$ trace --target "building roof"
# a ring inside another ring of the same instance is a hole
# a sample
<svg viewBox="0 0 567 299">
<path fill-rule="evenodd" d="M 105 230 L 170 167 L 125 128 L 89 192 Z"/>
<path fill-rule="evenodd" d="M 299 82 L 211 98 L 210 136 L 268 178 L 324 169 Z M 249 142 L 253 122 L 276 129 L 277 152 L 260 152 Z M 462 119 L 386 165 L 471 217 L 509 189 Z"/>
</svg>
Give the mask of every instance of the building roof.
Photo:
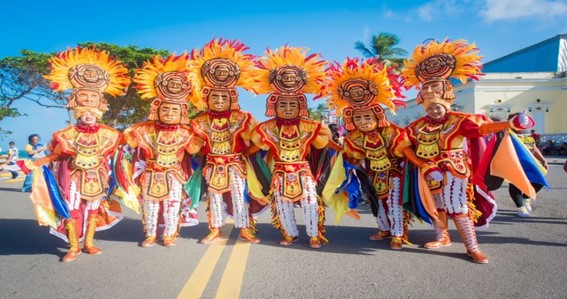
<svg viewBox="0 0 567 299">
<path fill-rule="evenodd" d="M 492 72 L 563 72 L 567 71 L 567 34 L 561 34 L 533 45 L 484 64 L 483 72 L 487 73 Z"/>
</svg>

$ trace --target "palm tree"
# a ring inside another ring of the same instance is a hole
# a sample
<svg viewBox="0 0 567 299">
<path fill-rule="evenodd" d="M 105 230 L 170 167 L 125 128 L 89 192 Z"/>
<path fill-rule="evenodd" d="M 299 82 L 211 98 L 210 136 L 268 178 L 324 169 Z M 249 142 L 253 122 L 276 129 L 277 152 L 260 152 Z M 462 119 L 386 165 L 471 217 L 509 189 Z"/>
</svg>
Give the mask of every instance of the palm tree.
<svg viewBox="0 0 567 299">
<path fill-rule="evenodd" d="M 379 62 L 384 62 L 388 66 L 395 66 L 398 70 L 402 67 L 404 59 L 409 53 L 405 50 L 396 46 L 400 42 L 399 38 L 393 34 L 385 32 L 382 32 L 377 35 L 373 35 L 368 46 L 368 47 L 361 41 L 356 41 L 354 48 L 360 51 L 364 57 L 369 58 L 376 57 Z"/>
<path fill-rule="evenodd" d="M 316 106 L 316 108 L 309 107 L 308 109 L 309 117 L 312 119 L 320 122 L 329 120 L 328 119 L 328 110 L 325 103 L 321 103 Z"/>
</svg>

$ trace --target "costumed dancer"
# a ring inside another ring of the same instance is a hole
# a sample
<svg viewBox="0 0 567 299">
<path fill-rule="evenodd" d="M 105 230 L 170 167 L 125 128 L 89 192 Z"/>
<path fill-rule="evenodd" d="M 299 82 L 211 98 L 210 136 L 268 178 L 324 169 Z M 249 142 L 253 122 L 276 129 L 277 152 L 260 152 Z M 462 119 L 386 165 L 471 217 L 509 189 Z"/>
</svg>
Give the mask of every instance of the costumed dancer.
<svg viewBox="0 0 567 299">
<path fill-rule="evenodd" d="M 183 186 L 188 180 L 191 170 L 184 161 L 189 151 L 194 152 L 192 145 L 193 131 L 187 125 L 189 121 L 189 98 L 199 91 L 195 87 L 193 76 L 189 71 L 189 55 L 185 53 L 179 56 L 171 55 L 166 58 L 155 56 L 152 61 L 146 62 L 142 68 L 137 70 L 133 80 L 137 85 L 138 91 L 142 99 L 152 99 L 148 121 L 135 124 L 124 131 L 124 136 L 129 148 L 133 149 L 131 165 L 134 165 L 134 171 L 128 171 L 126 175 L 120 175 L 118 180 L 123 190 L 128 190 L 128 180 L 135 179 L 135 185 L 141 189 L 140 199 L 142 204 L 144 230 L 146 238 L 139 246 L 146 247 L 154 245 L 158 239 L 158 226 L 163 225 L 163 245 L 167 247 L 175 246 L 179 231 L 180 223 L 195 224 L 179 220 L 183 202 L 186 197 Z M 121 158 L 122 165 L 127 161 Z M 135 174 L 132 179 L 129 174 Z"/>
<path fill-rule="evenodd" d="M 238 93 L 236 87 L 250 89 L 250 69 L 253 65 L 254 55 L 244 53 L 248 48 L 242 42 L 220 39 L 214 39 L 208 43 L 199 51 L 193 51 L 192 73 L 197 74 L 203 96 L 199 98 L 194 97 L 194 105 L 200 108 L 206 108 L 205 112 L 193 119 L 190 124 L 196 133 L 195 150 L 206 156 L 202 172 L 207 184 L 207 211 L 210 233 L 200 241 L 204 244 L 208 244 L 221 237 L 221 229 L 224 224 L 227 214 L 233 218 L 235 227 L 240 228 L 240 238 L 251 243 L 259 243 L 260 239 L 254 235 L 256 231 L 255 221 L 251 215 L 261 211 L 263 206 L 253 199 L 249 200 L 247 194 L 247 176 L 254 175 L 248 171 L 242 152 L 250 145 L 250 135 L 257 123 L 251 114 L 241 111 L 238 102 Z"/>
<path fill-rule="evenodd" d="M 92 48 L 78 48 L 65 51 L 50 59 L 51 72 L 44 77 L 52 82 L 52 88 L 57 91 L 73 90 L 69 97 L 67 107 L 72 110 L 77 123 L 54 133 L 48 147 L 52 154 L 26 165 L 28 169 L 34 168 L 31 198 L 35 205 L 39 224 L 52 226 L 51 233 L 69 242 L 71 248 L 61 261 L 66 262 L 74 261 L 81 252 L 79 241 L 84 238 L 84 251 L 95 256 L 103 252 L 93 244 L 95 231 L 107 229 L 111 227 L 122 218 L 119 203 L 108 199 L 110 167 L 109 161 L 123 138 L 119 131 L 99 123 L 103 113 L 108 109 L 104 93 L 116 96 L 121 95 L 129 83 L 128 72 L 123 65 L 109 57 L 109 53 Z M 36 168 L 54 161 L 51 170 L 45 166 Z"/>
<path fill-rule="evenodd" d="M 515 131 L 519 140 L 533 156 L 541 168 L 543 173 L 547 173 L 548 165 L 545 158 L 537 147 L 535 138 L 526 130 L 521 131 Z M 530 213 L 532 210 L 531 203 L 532 199 L 528 195 L 524 194 L 514 184 L 510 183 L 508 189 L 509 193 L 517 208 L 517 215 L 520 217 L 530 217 Z M 544 187 L 544 186 L 549 187 L 546 181 L 544 184 L 533 182 L 531 183 L 536 193 Z M 509 114 L 508 120 L 510 119 L 519 114 L 519 113 Z"/>
<path fill-rule="evenodd" d="M 332 63 L 326 71 L 330 80 L 327 107 L 336 110 L 338 116 L 344 118 L 345 127 L 349 132 L 345 139 L 345 149 L 344 154 L 350 164 L 345 167 L 350 173 L 347 177 L 347 182 L 356 183 L 355 189 L 344 187 L 345 191 L 351 190 L 349 204 L 351 209 L 356 207 L 362 198 L 361 194 L 366 193 L 379 228 L 379 233 L 370 236 L 370 240 L 381 240 L 391 236 L 391 249 L 399 250 L 407 240 L 407 228 L 411 215 L 403 209 L 403 170 L 404 156 L 409 155 L 413 161 L 422 166 L 426 161 L 416 158 L 404 129 L 388 121 L 381 105 L 385 105 L 393 112 L 397 105 L 405 105 L 396 98 L 402 98 L 401 91 L 402 86 L 398 76 L 374 60 L 347 59 L 342 65 L 337 62 Z M 378 196 L 371 196 L 373 192 L 363 192 L 367 186 L 359 186 L 369 182 Z M 363 179 L 364 173 L 358 173 L 352 164 L 363 167 L 368 179 Z"/>
<path fill-rule="evenodd" d="M 441 43 L 434 41 L 419 46 L 414 50 L 412 58 L 405 61 L 402 73 L 405 78 L 405 86 L 419 89 L 416 102 L 422 105 L 427 115 L 410 124 L 406 129 L 417 156 L 428 161 L 427 165 L 421 167 L 421 171 L 428 179 L 428 189 L 432 192 L 437 212 L 433 225 L 436 233 L 436 239 L 423 245 L 427 249 L 438 248 L 451 245 L 447 224 L 448 216 L 452 218 L 465 244 L 467 252 L 475 263 L 488 263 L 488 259 L 478 246 L 473 220 L 479 216 L 475 207 L 482 207 L 485 211 L 482 217 L 493 217 L 495 213 L 495 203 L 489 194 L 475 188 L 470 182 L 472 171 L 476 169 L 479 160 L 482 136 L 511 128 L 524 129 L 533 126 L 533 121 L 525 114 L 520 115 L 507 122 L 491 122 L 485 115 L 451 112 L 451 105 L 455 97 L 453 86 L 449 78 L 459 79 L 464 83 L 468 79 L 477 79 L 481 72 L 481 58 L 474 44 L 470 45 L 464 40 L 450 41 L 446 40 Z M 491 206 L 492 210 L 488 211 L 487 205 Z"/>
<path fill-rule="evenodd" d="M 294 204 L 299 203 L 303 211 L 307 235 L 310 239 L 309 243 L 311 248 L 318 248 L 327 241 L 324 236 L 325 205 L 317 190 L 317 175 L 311 168 L 317 165 L 310 165 L 308 156 L 317 149 L 322 149 L 331 144 L 331 133 L 327 126 L 308 118 L 306 93 L 312 93 L 320 96 L 324 94 L 325 78 L 324 70 L 326 62 L 319 54 L 307 55 L 307 49 L 284 46 L 276 50 L 268 50 L 265 57 L 258 59 L 255 77 L 257 82 L 254 89 L 258 93 L 268 93 L 266 116 L 273 118 L 258 125 L 252 136 L 256 149 L 269 151 L 267 157 L 272 160 L 273 170 L 270 193 L 273 197 L 272 206 L 272 222 L 275 228 L 280 229 L 283 237 L 279 244 L 287 247 L 298 240 L 299 232 L 297 228 L 294 209 Z M 333 148 L 341 150 L 340 146 L 336 145 Z"/>
</svg>

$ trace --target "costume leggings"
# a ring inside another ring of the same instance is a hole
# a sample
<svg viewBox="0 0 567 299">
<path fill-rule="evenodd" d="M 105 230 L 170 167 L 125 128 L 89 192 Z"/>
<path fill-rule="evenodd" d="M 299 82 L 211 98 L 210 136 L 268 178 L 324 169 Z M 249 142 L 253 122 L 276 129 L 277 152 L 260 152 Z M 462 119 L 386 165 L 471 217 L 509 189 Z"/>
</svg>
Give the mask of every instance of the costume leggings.
<svg viewBox="0 0 567 299">
<path fill-rule="evenodd" d="M 525 205 L 525 202 L 529 197 L 521 192 L 516 186 L 510 183 L 509 186 L 508 190 L 511 197 L 518 208 L 519 208 Z M 542 189 L 543 185 L 535 183 L 531 183 L 535 190 L 537 192 Z"/>
<path fill-rule="evenodd" d="M 160 210 L 160 205 L 162 205 L 162 214 L 165 227 L 163 233 L 164 236 L 175 236 L 177 232 L 179 221 L 181 198 L 182 191 L 181 189 L 181 185 L 175 178 L 169 177 L 171 181 L 171 188 L 168 197 L 162 201 L 156 201 L 144 198 L 142 201 L 144 216 L 144 223 L 147 237 L 154 237 L 157 233 L 158 221 Z"/>
<path fill-rule="evenodd" d="M 319 230 L 318 224 L 319 216 L 319 205 L 316 192 L 316 188 L 314 183 L 310 176 L 302 175 L 301 178 L 304 189 L 303 192 L 303 196 L 300 200 L 304 215 L 304 219 L 306 228 L 306 232 L 309 237 L 317 237 Z M 275 191 L 275 202 L 282 227 L 290 236 L 297 237 L 299 233 L 296 222 L 293 202 L 283 199 L 281 195 L 281 190 L 277 189 Z M 275 186 L 284 186 L 281 181 Z M 278 180 L 282 180 L 281 176 Z"/>
<path fill-rule="evenodd" d="M 229 175 L 230 179 L 229 183 L 231 187 L 230 191 L 231 195 L 232 208 L 235 227 L 240 228 L 246 228 L 250 227 L 250 221 L 249 208 L 244 196 L 245 179 L 239 176 L 237 172 L 229 168 Z M 226 210 L 222 194 L 211 191 L 209 191 L 210 226 L 216 228 L 222 227 L 225 220 L 223 216 Z"/>
</svg>

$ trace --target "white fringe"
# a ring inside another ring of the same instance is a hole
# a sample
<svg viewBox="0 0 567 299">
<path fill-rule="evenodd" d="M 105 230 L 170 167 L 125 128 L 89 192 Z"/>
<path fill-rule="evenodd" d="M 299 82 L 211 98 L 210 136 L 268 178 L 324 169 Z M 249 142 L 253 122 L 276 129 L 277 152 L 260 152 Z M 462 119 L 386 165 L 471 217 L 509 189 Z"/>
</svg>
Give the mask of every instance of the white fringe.
<svg viewBox="0 0 567 299">
<path fill-rule="evenodd" d="M 390 231 L 390 226 L 388 220 L 387 209 L 385 205 L 385 201 L 380 199 L 378 199 L 378 211 L 376 219 L 378 227 L 380 231 Z"/>
<path fill-rule="evenodd" d="M 209 196 L 210 222 L 211 227 L 218 228 L 223 226 L 224 222 L 223 211 L 224 211 L 223 204 L 222 194 L 218 194 L 214 192 L 209 192 Z"/>
<path fill-rule="evenodd" d="M 443 197 L 446 208 L 448 213 L 461 214 L 467 214 L 468 212 L 467 197 L 466 193 L 467 181 L 466 179 L 461 179 L 457 177 L 453 176 L 451 172 L 447 171 L 446 174 L 447 181 L 443 189 Z"/>
<path fill-rule="evenodd" d="M 301 175 L 301 179 L 304 187 L 303 194 L 304 195 L 301 201 L 303 210 L 306 229 L 306 232 L 309 237 L 318 237 L 318 214 L 319 208 L 317 199 L 316 188 L 315 184 L 310 176 L 306 175 Z"/>
<path fill-rule="evenodd" d="M 298 237 L 299 233 L 296 222 L 294 208 L 294 204 L 291 202 L 282 199 L 281 194 L 281 186 L 283 186 L 282 177 L 280 176 L 276 178 L 275 186 L 279 186 L 274 191 L 274 196 L 276 203 L 277 210 L 282 228 L 292 237 Z"/>
<path fill-rule="evenodd" d="M 390 193 L 388 199 L 388 214 L 390 223 L 391 233 L 394 236 L 403 236 L 403 210 L 401 196 L 401 179 L 398 177 L 391 177 L 390 184 Z"/>
<path fill-rule="evenodd" d="M 180 214 L 181 199 L 182 191 L 182 187 L 178 180 L 173 177 L 172 175 L 168 175 L 168 179 L 170 180 L 171 184 L 171 188 L 169 191 L 169 197 L 163 201 L 163 216 L 165 228 L 163 234 L 165 236 L 173 236 L 176 234 L 178 226 Z"/>
<path fill-rule="evenodd" d="M 235 170 L 230 167 L 228 171 L 230 180 L 231 194 L 233 208 L 233 212 L 234 224 L 236 228 L 247 228 L 250 226 L 249 217 L 249 211 L 247 202 L 245 201 L 244 192 L 245 183 L 244 179 L 239 176 Z"/>
<path fill-rule="evenodd" d="M 145 222 L 146 236 L 151 237 L 156 236 L 157 230 L 158 219 L 159 207 L 159 202 L 149 200 L 144 198 L 142 200 L 143 210 L 143 214 Z"/>
</svg>

